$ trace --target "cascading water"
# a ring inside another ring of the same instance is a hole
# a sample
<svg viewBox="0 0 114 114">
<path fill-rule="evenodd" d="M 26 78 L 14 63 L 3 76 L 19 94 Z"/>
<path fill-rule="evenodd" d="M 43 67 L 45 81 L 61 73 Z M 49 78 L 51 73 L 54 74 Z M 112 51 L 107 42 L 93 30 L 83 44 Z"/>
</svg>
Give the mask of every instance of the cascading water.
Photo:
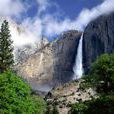
<svg viewBox="0 0 114 114">
<path fill-rule="evenodd" d="M 73 80 L 75 80 L 81 78 L 81 77 L 83 74 L 83 65 L 82 61 L 83 57 L 83 50 L 82 52 L 83 46 L 83 34 L 82 32 L 81 38 L 80 38 L 77 50 L 77 56 L 76 54 L 75 64 L 73 68 L 74 73 Z"/>
</svg>

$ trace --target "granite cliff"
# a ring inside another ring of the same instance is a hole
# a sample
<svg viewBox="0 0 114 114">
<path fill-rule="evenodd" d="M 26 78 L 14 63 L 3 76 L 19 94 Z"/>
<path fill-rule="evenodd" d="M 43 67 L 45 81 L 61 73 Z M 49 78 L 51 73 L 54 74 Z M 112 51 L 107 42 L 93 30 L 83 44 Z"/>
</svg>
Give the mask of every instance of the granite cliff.
<svg viewBox="0 0 114 114">
<path fill-rule="evenodd" d="M 74 30 L 72 30 L 64 33 L 60 35 L 59 39 L 56 40 L 52 42 L 48 42 L 42 46 L 41 47 L 41 48 L 34 51 L 34 53 L 28 55 L 25 61 L 25 59 L 24 59 L 15 66 L 17 73 L 29 81 L 33 88 L 34 89 L 41 89 L 42 91 L 42 87 L 46 90 L 47 90 L 55 86 L 63 84 L 71 80 L 72 80 L 73 72 L 73 67 L 75 63 L 75 58 L 77 53 L 77 49 L 80 37 L 82 33 Z M 99 56 L 104 53 L 110 53 L 114 52 L 114 13 L 110 13 L 112 14 L 101 16 L 99 17 L 88 24 L 84 31 L 83 38 L 83 65 L 85 73 L 89 71 L 92 64 L 96 59 Z"/>
<path fill-rule="evenodd" d="M 114 13 L 112 13 L 108 15 L 101 16 L 88 24 L 88 25 L 85 29 L 84 33 L 83 48 L 83 64 L 86 74 L 90 68 L 90 67 L 94 61 L 95 61 L 97 57 L 104 53 L 110 53 L 114 52 Z"/>
<path fill-rule="evenodd" d="M 15 69 L 19 75 L 28 80 L 31 85 L 32 85 L 33 89 L 37 90 L 41 89 L 42 90 L 47 90 L 57 85 L 60 85 L 71 80 L 72 80 L 73 72 L 73 70 L 72 70 L 75 60 L 76 53 L 78 44 L 81 34 L 82 33 L 77 31 L 73 30 L 75 31 L 69 31 L 62 34 L 61 34 L 59 39 L 45 45 L 39 49 L 37 50 L 32 54 L 25 60 L 25 59 L 17 64 L 15 67 Z"/>
</svg>

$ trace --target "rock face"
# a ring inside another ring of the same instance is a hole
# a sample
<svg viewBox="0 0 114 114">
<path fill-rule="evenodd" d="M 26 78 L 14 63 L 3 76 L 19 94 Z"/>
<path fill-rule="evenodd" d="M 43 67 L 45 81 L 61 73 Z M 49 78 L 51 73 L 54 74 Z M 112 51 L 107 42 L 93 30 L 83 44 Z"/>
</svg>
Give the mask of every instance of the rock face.
<svg viewBox="0 0 114 114">
<path fill-rule="evenodd" d="M 40 49 L 35 52 L 35 53 L 31 55 L 25 60 L 21 62 L 17 65 L 16 64 L 15 69 L 19 75 L 20 75 L 29 81 L 33 88 L 33 89 L 37 89 L 42 88 L 38 85 L 40 84 L 44 86 L 43 88 L 47 90 L 49 85 L 53 87 L 60 84 L 67 82 L 72 79 L 73 70 L 72 72 L 72 70 L 75 60 L 76 53 L 78 44 L 81 34 L 80 32 L 74 31 L 70 31 L 65 33 L 60 36 L 59 40 L 57 40 L 47 44 Z"/>
<path fill-rule="evenodd" d="M 58 81 L 59 79 L 59 82 L 63 83 L 67 82 L 72 79 L 73 73 L 73 67 L 75 62 L 75 58 L 77 51 L 77 49 L 79 41 L 81 34 L 80 32 L 74 31 L 70 31 L 65 33 L 61 36 L 60 35 L 61 39 L 60 37 L 61 40 L 56 41 L 58 42 L 53 43 L 52 47 L 53 51 L 54 63 L 54 79 L 55 77 Z"/>
<path fill-rule="evenodd" d="M 20 47 L 15 47 L 14 53 L 15 57 L 14 55 L 15 59 L 15 64 L 16 64 L 20 63 L 24 61 L 37 51 L 44 45 L 48 44 L 49 42 L 46 38 L 42 38 L 44 39 L 42 40 L 37 43 L 31 44 L 27 44 Z"/>
<path fill-rule="evenodd" d="M 64 85 L 53 89 L 49 92 L 48 93 L 45 98 L 48 103 L 49 106 L 52 106 L 55 102 L 59 112 L 59 114 L 68 114 L 68 112 L 70 109 L 72 104 L 73 104 L 85 101 L 91 100 L 93 98 L 97 98 L 98 96 L 95 90 L 91 88 L 83 88 L 82 90 L 81 85 L 82 83 L 83 85 L 83 81 L 85 84 L 84 80 L 78 80 L 68 83 L 64 84 Z"/>
<path fill-rule="evenodd" d="M 90 23 L 89 24 L 86 28 L 84 32 L 83 49 L 83 63 L 86 74 L 90 68 L 91 64 L 95 61 L 97 57 L 104 53 L 110 53 L 114 52 L 114 13 L 112 13 L 109 15 L 102 16 L 98 18 Z"/>
</svg>

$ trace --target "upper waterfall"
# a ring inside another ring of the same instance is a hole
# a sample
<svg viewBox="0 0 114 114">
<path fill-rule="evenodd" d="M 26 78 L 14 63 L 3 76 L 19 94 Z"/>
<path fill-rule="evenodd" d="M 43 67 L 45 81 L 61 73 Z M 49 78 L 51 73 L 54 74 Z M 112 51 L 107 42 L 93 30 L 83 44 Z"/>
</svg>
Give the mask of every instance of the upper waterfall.
<svg viewBox="0 0 114 114">
<path fill-rule="evenodd" d="M 81 77 L 83 74 L 83 34 L 82 32 L 81 38 L 80 38 L 77 50 L 77 53 L 74 66 L 73 68 L 74 74 L 73 78 L 74 80 L 77 79 L 81 78 Z"/>
</svg>

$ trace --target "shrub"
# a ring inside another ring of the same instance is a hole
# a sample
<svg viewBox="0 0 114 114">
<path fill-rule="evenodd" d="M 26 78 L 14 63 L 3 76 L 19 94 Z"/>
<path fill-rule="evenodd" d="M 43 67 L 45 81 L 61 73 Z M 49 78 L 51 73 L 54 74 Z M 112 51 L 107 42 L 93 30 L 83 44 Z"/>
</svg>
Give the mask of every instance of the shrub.
<svg viewBox="0 0 114 114">
<path fill-rule="evenodd" d="M 88 105 L 88 109 L 86 110 L 84 114 L 114 114 L 114 96 L 102 96 L 97 99 L 91 100 L 93 101 L 88 101 L 86 104 Z"/>
<path fill-rule="evenodd" d="M 45 101 L 43 100 L 44 99 L 39 96 L 37 96 L 33 95 L 32 97 L 33 101 L 35 104 L 35 114 L 45 114 L 46 112 L 47 105 Z"/>
<path fill-rule="evenodd" d="M 114 87 L 114 54 L 109 54 L 111 55 L 105 54 L 103 55 L 101 55 L 92 66 L 90 73 L 90 78 L 91 76 L 92 81 L 95 85 L 97 87 L 97 91 L 101 93 L 109 93 L 113 91 L 114 90 L 113 85 Z"/>
<path fill-rule="evenodd" d="M 73 104 L 70 111 L 69 110 L 69 114 L 85 114 L 84 111 L 85 113 L 85 109 L 86 111 L 88 107 L 86 107 L 88 106 L 83 103 L 75 103 L 77 104 Z"/>
<path fill-rule="evenodd" d="M 35 112 L 39 111 L 38 112 L 40 111 L 36 110 L 36 106 L 38 110 L 39 107 L 39 110 L 43 110 L 41 105 L 42 102 L 39 102 L 39 99 L 36 100 L 38 101 L 40 105 L 37 105 L 39 104 L 35 102 L 36 98 L 33 101 L 33 97 L 31 97 L 30 93 L 31 93 L 29 85 L 22 81 L 23 80 L 14 74 L 10 72 L 5 72 L 1 74 L 0 75 L 0 114 L 38 114 Z M 42 113 L 37 113 L 40 114 L 44 114 Z"/>
</svg>

